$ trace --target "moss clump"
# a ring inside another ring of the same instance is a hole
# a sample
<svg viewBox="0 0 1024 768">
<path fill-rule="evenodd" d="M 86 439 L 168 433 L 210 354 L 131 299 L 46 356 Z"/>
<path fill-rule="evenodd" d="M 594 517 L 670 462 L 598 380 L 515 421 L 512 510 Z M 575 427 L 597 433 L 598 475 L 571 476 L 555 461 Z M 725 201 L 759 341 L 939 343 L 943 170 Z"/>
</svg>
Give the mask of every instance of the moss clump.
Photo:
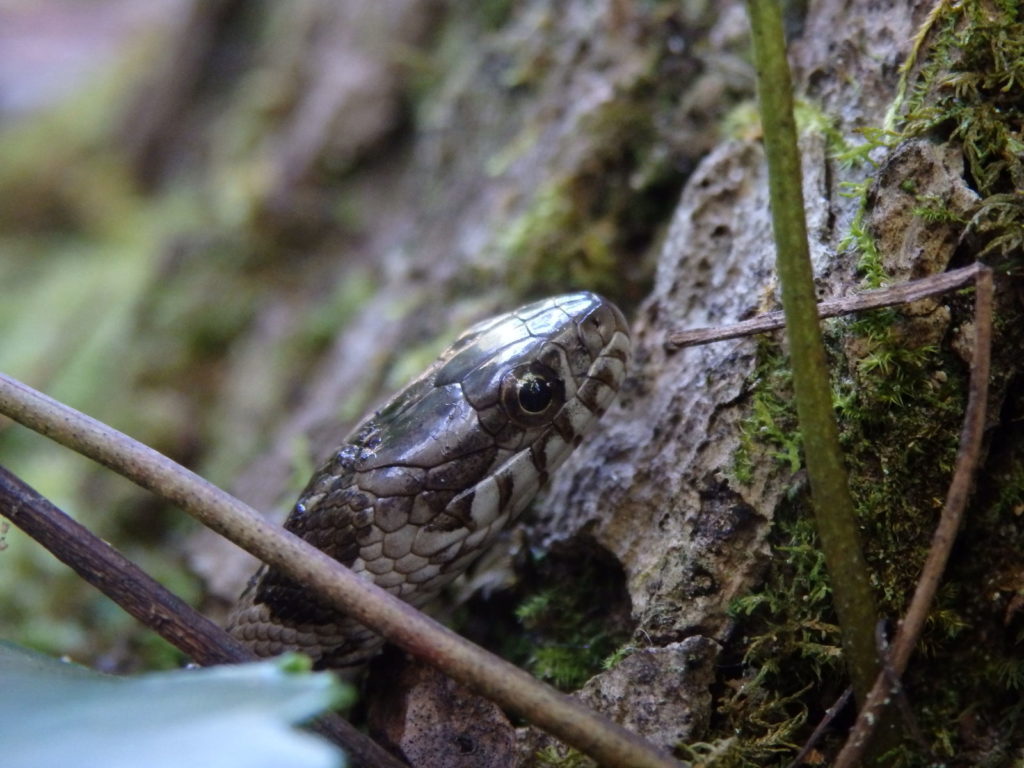
<svg viewBox="0 0 1024 768">
<path fill-rule="evenodd" d="M 892 105 L 886 127 L 870 126 L 858 130 L 864 141 L 843 143 L 833 156 L 845 167 L 873 164 L 873 160 L 907 139 L 924 137 L 961 146 L 967 167 L 968 182 L 982 198 L 977 210 L 966 220 L 924 195 L 916 212 L 924 221 L 956 224 L 978 259 L 1018 275 L 1024 268 L 1024 137 L 1021 130 L 1024 120 L 1024 11 L 1017 0 L 990 3 L 979 0 L 966 0 L 960 3 L 939 3 L 917 36 L 912 54 L 904 64 L 898 99 Z M 866 287 L 879 287 L 888 281 L 884 261 L 865 226 L 863 205 L 841 246 L 856 250 Z M 845 185 L 850 196 L 866 199 L 871 177 Z"/>
<path fill-rule="evenodd" d="M 965 402 L 967 366 L 942 345 L 914 344 L 907 338 L 907 319 L 897 310 L 885 310 L 830 325 L 826 336 L 832 358 L 841 434 L 865 550 L 884 617 L 901 616 L 917 581 L 952 472 Z M 1024 627 L 1024 575 L 1018 554 L 1024 547 L 1024 431 L 1012 425 L 990 448 L 996 463 L 978 483 L 979 497 L 973 505 L 905 681 L 917 724 L 928 746 L 907 745 L 892 757 L 892 766 L 923 766 L 940 759 L 950 765 L 1003 765 L 1021 746 Z M 732 676 L 724 680 L 714 730 L 724 738 L 693 747 L 716 765 L 770 765 L 783 763 L 807 737 L 809 728 L 837 698 L 846 678 L 828 581 L 802 488 L 778 513 L 771 540 L 774 552 L 763 587 L 733 604 L 740 644 Z M 749 437 L 753 449 L 775 451 L 777 439 L 757 411 L 772 413 L 771 424 L 790 424 L 783 373 L 773 373 L 770 355 L 761 362 Z M 969 297 L 951 297 L 953 317 L 969 318 Z M 1016 424 L 1024 410 L 1024 396 L 1018 395 L 1003 411 Z M 843 738 L 840 733 L 818 746 L 825 755 Z"/>
<path fill-rule="evenodd" d="M 726 660 L 721 667 L 735 671 L 724 681 L 713 723 L 713 732 L 722 737 L 686 747 L 688 759 L 709 766 L 761 766 L 789 760 L 800 743 L 803 726 L 816 703 L 839 696 L 846 673 L 824 557 L 818 544 L 808 498 L 798 482 L 790 501 L 777 511 L 770 542 L 773 552 L 762 588 L 735 601 L 730 610 L 737 622 L 736 635 L 741 638 L 733 664 Z M 767 453 L 795 473 L 800 465 L 800 444 L 791 392 L 791 380 L 778 344 L 761 342 L 750 415 L 743 428 L 734 470 L 738 481 L 743 482 L 753 457 Z"/>
<path fill-rule="evenodd" d="M 925 135 L 937 129 L 962 146 L 974 184 L 983 196 L 1024 189 L 1024 144 L 1020 132 L 1021 119 L 1024 115 L 1024 17 L 1020 3 L 1013 1 L 989 2 L 967 0 L 941 5 L 919 37 L 916 53 L 927 53 L 918 70 L 911 77 L 913 84 L 903 124 L 903 133 L 907 136 Z M 912 74 L 916 59 L 911 58 L 905 71 Z"/>
<path fill-rule="evenodd" d="M 634 650 L 626 642 L 631 639 L 634 627 L 631 617 L 631 605 L 621 565 L 594 540 L 585 537 L 553 543 L 550 549 L 530 548 L 514 561 L 515 584 L 496 590 L 480 590 L 456 612 L 453 625 L 463 635 L 566 691 L 578 689 L 593 676 L 609 668 Z"/>
<path fill-rule="evenodd" d="M 740 675 L 726 683 L 726 692 L 720 701 L 716 715 L 719 732 L 729 734 L 727 754 L 733 755 L 720 765 L 764 765 L 785 755 L 791 755 L 814 703 L 839 697 L 846 674 L 824 559 L 817 542 L 810 511 L 802 499 L 781 511 L 771 538 L 776 557 L 772 559 L 764 587 L 758 592 L 736 600 L 731 609 L 744 638 L 742 657 L 738 660 Z"/>
<path fill-rule="evenodd" d="M 751 413 L 741 426 L 739 447 L 733 458 L 733 474 L 738 482 L 745 485 L 750 482 L 755 459 L 759 459 L 766 451 L 793 474 L 802 467 L 801 444 L 792 398 L 792 375 L 781 347 L 777 342 L 762 338 L 759 342 L 756 367 L 750 383 L 752 394 Z"/>
<path fill-rule="evenodd" d="M 971 183 L 984 200 L 965 228 L 975 241 L 980 258 L 989 259 L 997 266 L 1020 273 L 1024 265 L 1024 144 L 1021 128 L 1024 123 L 1024 11 L 1018 1 L 1007 0 L 991 3 L 980 0 L 967 0 L 959 3 L 940 3 L 919 35 L 913 54 L 904 67 L 904 90 L 909 92 L 898 135 L 901 139 L 929 135 L 961 145 Z"/>
<path fill-rule="evenodd" d="M 777 513 L 770 541 L 774 553 L 760 589 L 735 601 L 730 610 L 737 623 L 736 657 L 720 665 L 732 673 L 724 678 L 711 733 L 721 737 L 685 746 L 683 756 L 699 764 L 721 766 L 758 766 L 774 764 L 792 756 L 811 707 L 806 699 L 812 689 L 816 696 L 838 696 L 842 687 L 834 682 L 846 677 L 824 558 L 820 550 L 804 487 L 797 481 L 790 501 Z M 756 369 L 752 378 L 749 415 L 741 427 L 739 448 L 734 455 L 733 475 L 740 484 L 749 483 L 754 465 L 769 458 L 796 478 L 802 465 L 801 445 L 792 395 L 792 378 L 782 346 L 775 340 L 759 340 Z"/>
<path fill-rule="evenodd" d="M 930 343 L 916 344 L 898 310 L 884 310 L 863 316 L 830 334 L 834 343 L 842 339 L 845 350 L 858 349 L 852 357 L 844 356 L 845 376 L 837 377 L 841 408 L 841 436 L 861 526 L 863 545 L 876 580 L 876 589 L 885 615 L 900 615 L 916 580 L 942 503 L 942 495 L 952 473 L 966 398 L 966 366 L 952 354 Z"/>
<path fill-rule="evenodd" d="M 902 127 L 903 136 L 912 137 L 935 133 L 962 146 L 971 182 L 983 199 L 982 206 L 967 227 L 981 242 L 980 257 L 992 259 L 996 265 L 1019 271 L 1024 267 L 1024 163 L 1024 137 L 1021 132 L 1024 116 L 1024 13 L 1020 3 L 1010 0 L 992 3 L 968 0 L 960 3 L 943 3 L 920 35 L 916 52 L 927 55 L 915 72 L 916 58 L 909 60 L 906 70 L 912 86 Z"/>
<path fill-rule="evenodd" d="M 518 605 L 516 615 L 525 633 L 526 642 L 519 649 L 525 656 L 519 660 L 535 675 L 566 691 L 576 690 L 591 677 L 605 668 L 605 662 L 630 636 L 619 616 L 610 615 L 622 600 L 621 594 L 622 586 L 618 578 L 610 580 L 607 573 L 595 559 L 585 559 L 572 569 L 572 580 L 580 587 L 567 590 L 562 579 L 544 579 L 538 584 L 539 588 Z"/>
<path fill-rule="evenodd" d="M 899 310 L 882 310 L 851 321 L 833 322 L 826 331 L 835 384 L 834 397 L 863 543 L 884 615 L 899 616 L 917 579 L 941 503 L 941 490 L 948 482 L 955 456 L 966 388 L 966 367 L 958 358 L 932 344 L 915 345 Z M 788 755 L 806 737 L 805 720 L 815 721 L 841 694 L 846 675 L 829 583 L 803 487 L 797 484 L 791 502 L 778 512 L 771 540 L 774 553 L 762 588 L 732 605 L 743 642 L 737 678 L 726 682 L 726 693 L 718 705 L 719 732 L 729 734 L 728 744 L 717 741 L 705 746 L 721 765 L 767 765 Z M 796 472 L 793 455 L 799 450 L 789 380 L 779 348 L 762 341 L 751 410 L 736 457 L 737 479 L 742 480 L 751 455 L 769 453 Z M 962 609 L 962 595 L 955 589 L 942 590 L 922 645 L 939 649 L 962 632 L 968 621 Z M 948 755 L 950 709 L 935 707 L 920 716 L 937 754 Z M 938 689 L 928 697 L 932 704 L 941 698 Z"/>
</svg>

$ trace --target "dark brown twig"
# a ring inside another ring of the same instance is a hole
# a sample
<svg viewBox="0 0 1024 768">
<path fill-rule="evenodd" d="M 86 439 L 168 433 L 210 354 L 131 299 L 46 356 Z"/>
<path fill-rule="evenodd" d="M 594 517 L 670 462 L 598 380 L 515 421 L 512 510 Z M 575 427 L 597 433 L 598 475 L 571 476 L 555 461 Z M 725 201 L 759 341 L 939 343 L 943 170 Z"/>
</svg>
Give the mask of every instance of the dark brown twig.
<svg viewBox="0 0 1024 768">
<path fill-rule="evenodd" d="M 914 715 L 907 693 L 900 676 L 892 666 L 891 646 L 887 637 L 885 620 L 880 620 L 876 626 L 876 643 L 879 658 L 882 662 L 883 672 L 890 686 L 890 691 L 898 709 L 903 723 L 909 731 L 911 736 L 918 744 L 921 750 L 920 755 L 930 755 L 930 750 L 928 745 Z"/>
<path fill-rule="evenodd" d="M 853 686 L 847 688 L 830 708 L 826 710 L 825 715 L 818 724 L 799 752 L 789 764 L 787 768 L 799 768 L 824 734 L 827 729 L 835 719 L 845 708 L 851 700 L 853 695 Z"/>
<path fill-rule="evenodd" d="M 202 666 L 251 661 L 256 658 L 235 639 L 160 584 L 110 545 L 97 537 L 0 465 L 0 513 L 139 621 L 159 634 Z M 405 764 L 398 760 L 338 715 L 319 717 L 312 727 L 339 744 L 356 765 L 385 768 L 404 768 Z"/>
<path fill-rule="evenodd" d="M 879 721 L 880 714 L 889 702 L 894 684 L 889 678 L 894 675 L 897 681 L 902 676 L 919 637 L 948 559 L 972 488 L 974 475 L 980 458 L 987 403 L 992 323 L 993 283 L 992 270 L 978 264 L 975 285 L 974 347 L 967 406 L 955 468 L 938 526 L 933 535 L 932 544 L 914 595 L 897 633 L 889 659 L 891 673 L 884 671 L 876 679 L 847 741 L 834 764 L 835 768 L 852 768 L 860 759 Z"/>
<path fill-rule="evenodd" d="M 899 285 L 865 292 L 857 295 L 823 301 L 817 305 L 819 318 L 827 318 L 872 309 L 898 305 L 941 294 L 970 283 L 978 273 L 980 266 L 976 263 L 969 266 Z M 671 333 L 664 344 L 666 351 L 672 352 L 686 347 L 757 334 L 784 327 L 785 322 L 781 310 L 763 314 L 749 320 L 726 326 L 688 330 Z"/>
<path fill-rule="evenodd" d="M 243 646 L 177 596 L 167 590 L 123 555 L 66 514 L 6 469 L 0 465 L 0 513 L 88 582 L 109 597 L 132 616 L 161 635 L 197 663 L 204 666 L 236 662 L 253 658 Z"/>
</svg>

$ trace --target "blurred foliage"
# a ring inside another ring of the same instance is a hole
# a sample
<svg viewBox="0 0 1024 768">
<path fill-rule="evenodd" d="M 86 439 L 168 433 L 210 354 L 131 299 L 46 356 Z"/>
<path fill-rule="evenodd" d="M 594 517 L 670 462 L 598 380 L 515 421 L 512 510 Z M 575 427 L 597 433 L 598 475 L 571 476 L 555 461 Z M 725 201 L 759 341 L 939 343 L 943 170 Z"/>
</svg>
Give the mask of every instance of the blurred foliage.
<svg viewBox="0 0 1024 768">
<path fill-rule="evenodd" d="M 0 369 L 90 414 L 160 445 L 160 428 L 177 419 L 168 402 L 137 400 L 132 388 L 138 358 L 134 328 L 138 299 L 150 283 L 158 256 L 156 243 L 197 216 L 198 210 L 185 196 L 170 195 L 155 206 L 134 191 L 126 167 L 118 162 L 109 144 L 110 123 L 126 81 L 119 67 L 78 92 L 72 101 L 5 127 L 0 133 L 0 282 L 2 287 Z M 156 666 L 178 664 L 177 654 L 152 636 L 130 635 L 131 620 L 18 531 L 9 531 L 0 560 L 0 634 L 52 652 L 73 652 L 116 667 L 130 644 Z M 127 552 L 186 598 L 196 598 L 196 587 L 170 558 L 149 553 L 146 546 L 164 530 L 175 530 L 168 516 L 126 482 L 17 426 L 0 424 L 0 461 L 104 538 L 118 540 L 121 528 L 132 523 L 124 515 L 149 514 L 146 536 Z"/>
<path fill-rule="evenodd" d="M 276 402 L 284 398 L 364 297 L 373 281 L 364 270 L 335 283 L 316 283 L 307 266 L 328 258 L 317 254 L 300 259 L 292 249 L 263 241 L 250 225 L 262 166 L 258 155 L 239 150 L 242 129 L 259 132 L 255 116 L 265 116 L 267 92 L 256 85 L 265 72 L 256 68 L 234 102 L 224 102 L 210 131 L 205 165 L 186 157 L 157 187 L 142 183 L 128 151 L 127 117 L 138 102 L 140 77 L 157 69 L 167 41 L 153 31 L 128 44 L 113 63 L 78 80 L 72 96 L 45 109 L 0 122 L 0 370 L 133 436 L 225 485 L 265 444 Z M 0 554 L 0 635 L 51 653 L 68 654 L 109 669 L 177 666 L 181 655 L 135 623 L 17 530 L 8 530 Z M 198 603 L 201 589 L 183 563 L 181 543 L 194 526 L 181 514 L 104 469 L 16 425 L 0 419 L 0 462 L 186 599 Z M 257 309 L 274 301 L 279 319 L 264 350 L 242 341 L 269 333 L 257 320 Z M 224 411 L 225 403 L 252 416 L 246 421 Z M 249 363 L 240 376 L 229 375 L 239 360 Z M 252 105 L 253 93 L 262 93 L 263 113 Z"/>
</svg>

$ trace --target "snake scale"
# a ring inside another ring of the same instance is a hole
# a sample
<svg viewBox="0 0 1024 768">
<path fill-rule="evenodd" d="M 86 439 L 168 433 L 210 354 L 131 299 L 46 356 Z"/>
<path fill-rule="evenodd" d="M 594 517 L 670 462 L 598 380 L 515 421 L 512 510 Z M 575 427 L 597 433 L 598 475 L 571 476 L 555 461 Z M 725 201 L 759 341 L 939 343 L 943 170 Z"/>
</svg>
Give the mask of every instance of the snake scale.
<svg viewBox="0 0 1024 768">
<path fill-rule="evenodd" d="M 415 606 L 422 606 L 467 568 L 519 514 L 612 402 L 624 377 L 630 354 L 629 326 L 616 306 L 591 292 L 578 292 L 540 301 L 479 323 L 462 334 L 428 369 L 361 424 L 314 474 L 286 520 L 285 527 L 364 577 Z M 311 655 L 317 668 L 346 668 L 364 663 L 377 652 L 384 641 L 371 630 L 311 597 L 301 585 L 265 566 L 253 576 L 229 619 L 228 630 L 260 657 L 295 650 Z"/>
</svg>

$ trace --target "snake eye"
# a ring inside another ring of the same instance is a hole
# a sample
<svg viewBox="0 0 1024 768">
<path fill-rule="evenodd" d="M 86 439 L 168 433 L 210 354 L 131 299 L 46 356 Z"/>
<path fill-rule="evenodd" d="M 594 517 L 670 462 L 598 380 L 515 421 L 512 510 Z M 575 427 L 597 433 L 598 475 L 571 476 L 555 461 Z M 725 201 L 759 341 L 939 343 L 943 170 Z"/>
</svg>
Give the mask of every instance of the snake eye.
<svg viewBox="0 0 1024 768">
<path fill-rule="evenodd" d="M 545 423 L 560 407 L 564 402 L 564 382 L 549 368 L 539 363 L 533 363 L 514 368 L 503 377 L 501 388 L 501 400 L 506 412 L 511 420 L 525 426 L 535 426 Z"/>
<path fill-rule="evenodd" d="M 528 373 L 518 381 L 518 401 L 524 412 L 535 414 L 543 412 L 549 405 L 553 398 L 551 382 L 533 373 Z"/>
</svg>

